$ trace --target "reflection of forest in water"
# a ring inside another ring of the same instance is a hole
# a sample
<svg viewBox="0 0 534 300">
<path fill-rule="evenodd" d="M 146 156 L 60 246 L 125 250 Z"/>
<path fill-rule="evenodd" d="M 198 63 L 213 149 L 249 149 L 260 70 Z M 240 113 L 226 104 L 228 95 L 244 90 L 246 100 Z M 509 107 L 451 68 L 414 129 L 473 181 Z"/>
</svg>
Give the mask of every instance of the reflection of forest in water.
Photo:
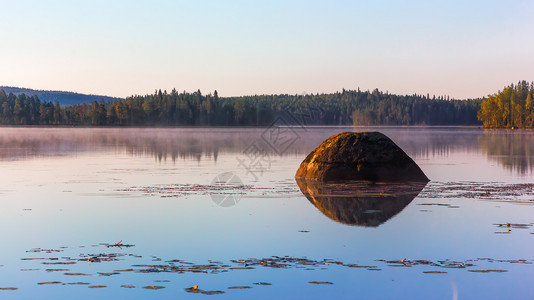
<svg viewBox="0 0 534 300">
<path fill-rule="evenodd" d="M 415 159 L 430 159 L 438 157 L 447 157 L 453 153 L 458 152 L 478 152 L 479 148 L 476 137 L 482 132 L 478 129 L 460 128 L 442 128 L 436 127 L 434 128 L 411 128 L 400 131 L 400 135 L 388 135 L 409 155 Z"/>
<path fill-rule="evenodd" d="M 304 152 L 308 143 L 301 137 L 302 133 L 292 132 L 289 147 L 275 149 L 269 145 L 268 137 L 272 138 L 272 134 L 265 134 L 267 129 L 261 128 L 23 128 L 5 127 L 0 129 L 0 160 L 15 160 L 36 157 L 44 157 L 81 154 L 87 152 L 107 152 L 111 151 L 122 152 L 135 156 L 151 156 L 160 161 L 175 161 L 179 159 L 210 160 L 216 161 L 220 153 L 240 153 L 250 148 L 252 144 L 257 145 L 261 150 L 270 155 L 278 155 L 277 149 L 286 149 L 281 154 L 286 155 Z M 315 142 L 310 141 L 311 145 Z"/>
<path fill-rule="evenodd" d="M 2 128 L 0 132 L 0 159 L 7 160 L 39 157 L 81 154 L 87 152 L 106 152 L 113 151 L 124 152 L 134 156 L 152 156 L 160 161 L 195 158 L 199 160 L 205 157 L 209 160 L 217 160 L 219 148 L 223 148 L 233 143 L 223 135 L 209 136 L 201 130 L 183 130 L 179 131 L 164 129 L 142 129 L 128 128 L 124 129 L 56 128 Z"/>
<path fill-rule="evenodd" d="M 0 159 L 5 160 L 22 159 L 34 157 L 68 155 L 80 154 L 86 152 L 123 151 L 134 156 L 151 156 L 160 161 L 174 161 L 178 159 L 217 160 L 219 153 L 242 153 L 252 148 L 259 149 L 270 155 L 306 155 L 329 136 L 344 131 L 362 131 L 370 128 L 286 128 L 144 128 L 25 128 L 5 127 L 0 129 Z M 445 155 L 460 145 L 467 145 L 462 140 L 452 139 L 446 134 L 434 134 L 419 130 L 409 130 L 397 128 L 382 128 L 381 130 L 390 136 L 411 155 L 415 157 L 434 155 Z"/>
<path fill-rule="evenodd" d="M 483 153 L 486 154 L 489 160 L 495 161 L 500 165 L 507 169 L 518 173 L 519 174 L 527 174 L 531 172 L 534 167 L 534 131 L 526 130 L 508 131 L 496 131 L 488 130 L 477 138 Z"/>
<path fill-rule="evenodd" d="M 463 152 L 485 153 L 490 159 L 497 161 L 505 167 L 523 173 L 533 169 L 532 156 L 534 152 L 534 137 L 532 131 L 485 131 L 478 129 L 461 128 L 389 127 L 352 127 L 272 128 L 49 128 L 38 128 L 2 127 L 0 131 L 0 160 L 13 160 L 40 157 L 81 154 L 87 152 L 109 152 L 126 153 L 133 156 L 148 156 L 160 161 L 175 161 L 179 159 L 186 159 L 216 161 L 220 153 L 232 153 L 241 154 L 254 147 L 271 156 L 286 155 L 296 155 L 303 158 L 318 145 L 331 135 L 345 131 L 380 131 L 392 138 L 406 153 L 415 159 L 429 159 L 449 156 L 454 153 Z M 278 141 L 286 141 L 286 145 L 273 145 Z"/>
</svg>

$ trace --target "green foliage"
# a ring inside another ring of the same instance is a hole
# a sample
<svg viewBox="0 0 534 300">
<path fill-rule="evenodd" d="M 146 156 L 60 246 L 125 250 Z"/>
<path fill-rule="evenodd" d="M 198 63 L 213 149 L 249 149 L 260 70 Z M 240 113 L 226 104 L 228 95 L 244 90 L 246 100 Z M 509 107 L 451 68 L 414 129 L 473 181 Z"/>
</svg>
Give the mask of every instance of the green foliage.
<svg viewBox="0 0 534 300">
<path fill-rule="evenodd" d="M 529 84 L 525 81 L 521 81 L 516 85 L 512 84 L 495 94 L 488 96 L 488 98 L 483 100 L 478 115 L 478 119 L 483 122 L 484 127 L 489 128 L 529 128 L 534 126 L 534 106 L 533 102 L 534 94 L 534 83 Z"/>
<path fill-rule="evenodd" d="M 35 96 L 31 96 L 29 97 L 23 94 L 16 96 L 12 93 L 6 94 L 4 90 L 0 90 L 0 125 L 49 125 L 54 124 L 54 104 L 50 102 L 42 102 Z"/>
<path fill-rule="evenodd" d="M 219 97 L 217 90 L 212 94 L 203 95 L 199 90 L 192 93 L 183 92 L 179 93 L 174 89 L 169 93 L 160 90 L 145 96 L 134 95 L 125 99 L 116 99 L 112 101 L 97 101 L 64 107 L 60 107 L 58 103 L 40 102 L 36 96 L 28 97 L 23 94 L 16 96 L 11 93 L 7 95 L 0 89 L 0 124 L 9 125 L 56 125 L 93 126 L 268 126 L 280 115 L 302 116 L 305 125 L 471 125 L 478 124 L 477 113 L 480 107 L 481 100 L 455 100 L 417 95 L 400 96 L 378 91 L 345 90 L 341 92 L 326 94 L 288 95 L 260 95 L 237 97 Z M 528 105 L 533 106 L 531 98 Z"/>
</svg>

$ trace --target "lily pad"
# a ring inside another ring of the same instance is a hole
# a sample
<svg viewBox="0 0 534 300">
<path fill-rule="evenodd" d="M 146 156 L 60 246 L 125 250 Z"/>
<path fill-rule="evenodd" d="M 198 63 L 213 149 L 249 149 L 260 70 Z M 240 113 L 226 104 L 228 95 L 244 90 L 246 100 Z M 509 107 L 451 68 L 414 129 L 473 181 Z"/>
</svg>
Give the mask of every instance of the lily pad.
<svg viewBox="0 0 534 300">
<path fill-rule="evenodd" d="M 71 276 L 91 276 L 90 274 L 80 273 L 75 273 L 67 272 L 69 273 L 64 273 L 64 275 Z"/>
<path fill-rule="evenodd" d="M 508 272 L 508 270 L 502 270 L 492 269 L 488 269 L 486 270 L 468 270 L 469 272 L 484 273 L 493 273 L 493 272 L 497 273 Z"/>
<path fill-rule="evenodd" d="M 442 271 L 425 271 L 422 273 L 429 274 L 445 274 L 448 272 Z"/>
<path fill-rule="evenodd" d="M 308 283 L 315 284 L 322 284 L 333 285 L 334 283 L 326 281 L 311 281 Z"/>
<path fill-rule="evenodd" d="M 51 281 L 49 282 L 40 282 L 36 284 L 41 285 L 46 285 L 57 284 L 61 284 L 61 282 L 57 281 Z"/>
<path fill-rule="evenodd" d="M 226 292 L 222 291 L 214 290 L 216 291 L 201 291 L 201 293 L 207 295 L 212 295 L 223 294 Z"/>
<path fill-rule="evenodd" d="M 108 273 L 102 272 L 96 272 L 101 276 L 110 276 L 120 274 L 119 272 L 112 272 Z"/>
<path fill-rule="evenodd" d="M 146 289 L 157 290 L 166 288 L 163 286 L 155 286 L 151 285 L 153 286 L 145 286 L 142 288 Z"/>
</svg>

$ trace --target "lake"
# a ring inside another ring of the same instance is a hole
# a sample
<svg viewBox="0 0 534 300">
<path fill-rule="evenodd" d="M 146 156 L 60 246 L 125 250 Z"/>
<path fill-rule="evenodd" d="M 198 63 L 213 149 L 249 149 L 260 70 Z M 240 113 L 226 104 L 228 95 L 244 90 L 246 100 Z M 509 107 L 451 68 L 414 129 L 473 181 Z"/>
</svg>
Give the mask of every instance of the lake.
<svg viewBox="0 0 534 300">
<path fill-rule="evenodd" d="M 0 128 L 0 237 L 0 297 L 8 299 L 46 298 L 109 299 L 181 298 L 268 299 L 278 298 L 399 299 L 429 298 L 436 299 L 533 299 L 534 253 L 534 131 L 503 131 L 453 127 L 272 127 L 267 128 Z M 361 186 L 301 187 L 294 179 L 295 172 L 306 155 L 328 137 L 339 132 L 371 130 L 385 133 L 416 161 L 431 181 L 425 186 L 405 188 L 391 185 L 374 185 L 370 191 Z M 340 204 L 335 195 L 337 189 L 347 198 Z M 402 190 L 402 197 L 390 196 Z M 320 191 L 306 195 L 306 190 Z"/>
</svg>

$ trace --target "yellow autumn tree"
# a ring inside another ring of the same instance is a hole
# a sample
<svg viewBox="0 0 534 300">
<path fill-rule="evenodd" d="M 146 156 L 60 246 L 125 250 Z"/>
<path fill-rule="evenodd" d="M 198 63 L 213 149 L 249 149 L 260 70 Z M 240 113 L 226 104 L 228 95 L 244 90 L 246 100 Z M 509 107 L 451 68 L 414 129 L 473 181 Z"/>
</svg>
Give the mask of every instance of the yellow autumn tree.
<svg viewBox="0 0 534 300">
<path fill-rule="evenodd" d="M 481 107 L 478 113 L 478 119 L 482 121 L 485 128 L 521 128 L 532 127 L 534 122 L 534 105 L 533 101 L 534 93 L 534 83 L 529 84 L 527 81 L 521 81 L 516 85 L 513 84 L 494 94 L 483 100 Z"/>
</svg>

